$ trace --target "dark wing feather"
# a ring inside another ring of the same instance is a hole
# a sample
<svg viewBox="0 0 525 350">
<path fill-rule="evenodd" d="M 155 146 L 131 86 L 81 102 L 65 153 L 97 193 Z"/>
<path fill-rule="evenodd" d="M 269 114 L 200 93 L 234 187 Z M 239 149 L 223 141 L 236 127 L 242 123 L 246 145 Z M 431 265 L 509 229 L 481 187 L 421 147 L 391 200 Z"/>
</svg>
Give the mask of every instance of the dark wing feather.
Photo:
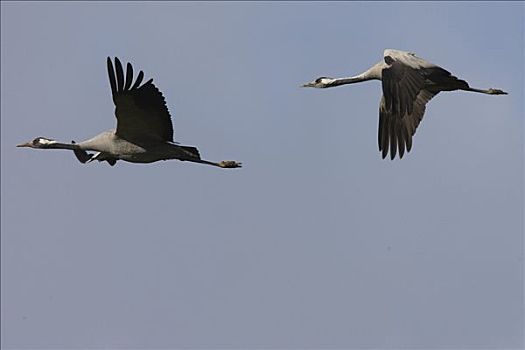
<svg viewBox="0 0 525 350">
<path fill-rule="evenodd" d="M 115 57 L 115 72 L 110 58 L 108 57 L 107 63 L 108 69 L 108 73 L 114 102 L 116 107 L 115 112 L 117 123 L 116 134 L 121 137 L 130 141 L 134 141 L 138 143 L 147 142 L 173 141 L 173 129 L 171 117 L 162 94 L 153 83 L 151 79 L 140 86 L 144 76 L 143 72 L 140 71 L 134 84 L 131 87 L 133 80 L 133 71 L 132 67 L 128 62 L 126 73 L 126 79 L 124 79 L 122 66 L 119 60 Z"/>
<path fill-rule="evenodd" d="M 385 56 L 385 62 L 390 62 L 382 71 L 382 83 L 383 95 L 385 98 L 385 105 L 386 109 L 397 115 L 403 116 L 412 112 L 412 106 L 419 92 L 424 86 L 425 82 L 425 78 L 418 70 L 393 59 L 387 60 Z"/>
<path fill-rule="evenodd" d="M 136 80 L 131 89 L 133 90 L 139 87 L 139 86 L 143 79 L 144 75 L 143 71 L 140 71 L 138 75 Z"/>
<path fill-rule="evenodd" d="M 129 90 L 133 81 L 133 69 L 130 63 L 127 63 L 126 80 L 125 86 L 124 87 L 124 91 Z"/>
<path fill-rule="evenodd" d="M 124 89 L 124 78 L 123 71 L 121 63 L 118 59 L 119 58 L 115 58 L 115 62 L 117 86 L 117 90 L 119 91 L 123 91 Z"/>
<path fill-rule="evenodd" d="M 390 150 L 391 159 L 395 158 L 397 149 L 399 152 L 399 158 L 402 158 L 405 152 L 409 152 L 412 147 L 412 138 L 425 113 L 426 103 L 435 96 L 439 92 L 433 92 L 423 89 L 418 94 L 411 107 L 411 113 L 408 113 L 401 117 L 386 108 L 386 98 L 383 96 L 380 103 L 379 116 L 378 139 L 379 150 L 382 152 L 382 158 L 385 158 Z"/>
<path fill-rule="evenodd" d="M 397 148 L 397 137 L 396 128 L 396 123 L 390 123 L 389 125 L 390 145 L 390 152 L 392 159 L 395 157 Z"/>
<path fill-rule="evenodd" d="M 110 58 L 108 56 L 107 61 L 107 66 L 110 83 L 112 94 L 113 101 L 115 102 L 115 97 L 117 94 L 117 87 L 116 83 L 115 74 L 112 62 Z"/>
</svg>

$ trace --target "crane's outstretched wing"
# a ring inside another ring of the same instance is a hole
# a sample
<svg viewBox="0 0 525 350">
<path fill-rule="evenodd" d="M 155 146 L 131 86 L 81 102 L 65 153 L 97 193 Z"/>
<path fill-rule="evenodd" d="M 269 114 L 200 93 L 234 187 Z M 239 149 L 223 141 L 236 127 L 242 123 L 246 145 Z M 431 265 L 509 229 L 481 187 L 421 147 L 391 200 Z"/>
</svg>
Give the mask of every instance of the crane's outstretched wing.
<svg viewBox="0 0 525 350">
<path fill-rule="evenodd" d="M 417 70 L 401 62 L 394 60 L 389 56 L 385 56 L 385 62 L 389 65 L 382 70 L 382 88 L 385 99 L 385 108 L 393 114 L 401 117 L 412 112 L 414 102 L 420 90 L 424 87 L 425 79 L 423 75 Z"/>
<path fill-rule="evenodd" d="M 115 71 L 111 60 L 108 56 L 107 61 L 107 66 L 113 100 L 116 106 L 115 113 L 117 120 L 116 134 L 126 140 L 139 142 L 148 141 L 173 141 L 173 129 L 171 117 L 162 94 L 152 82 L 153 78 L 149 80 L 141 86 L 140 85 L 144 76 L 144 72 L 140 71 L 134 84 L 133 83 L 133 70 L 131 64 L 127 63 L 125 78 L 121 63 L 118 58 L 115 58 Z"/>
<path fill-rule="evenodd" d="M 379 148 L 384 159 L 390 150 L 391 159 L 395 158 L 397 149 L 401 159 L 404 154 L 405 150 L 410 151 L 412 144 L 412 138 L 425 112 L 425 104 L 441 91 L 449 91 L 468 88 L 468 84 L 463 80 L 459 79 L 446 70 L 422 59 L 411 53 L 387 49 L 384 53 L 385 68 L 382 69 L 382 82 L 383 96 L 380 104 L 378 140 Z"/>
<path fill-rule="evenodd" d="M 421 74 L 421 70 L 418 66 L 407 60 L 402 56 L 397 55 L 398 52 L 385 53 L 384 59 L 387 66 L 382 69 L 382 83 L 383 95 L 380 103 L 379 116 L 379 125 L 378 138 L 379 148 L 384 159 L 390 149 L 391 159 L 395 158 L 397 149 L 399 149 L 399 157 L 402 158 L 406 147 L 407 153 L 411 148 L 413 135 L 422 118 L 425 111 L 425 105 L 432 97 L 423 89 L 425 85 L 425 77 Z"/>
<path fill-rule="evenodd" d="M 382 158 L 385 158 L 390 150 L 391 159 L 395 158 L 397 148 L 399 151 L 399 157 L 402 158 L 405 151 L 410 152 L 412 145 L 412 138 L 418 126 L 424 115 L 426 103 L 435 96 L 439 92 L 431 92 L 423 89 L 418 94 L 411 106 L 411 112 L 406 114 L 402 118 L 387 109 L 387 104 L 383 95 L 380 103 L 379 116 L 378 141 L 379 149 L 382 153 Z"/>
</svg>

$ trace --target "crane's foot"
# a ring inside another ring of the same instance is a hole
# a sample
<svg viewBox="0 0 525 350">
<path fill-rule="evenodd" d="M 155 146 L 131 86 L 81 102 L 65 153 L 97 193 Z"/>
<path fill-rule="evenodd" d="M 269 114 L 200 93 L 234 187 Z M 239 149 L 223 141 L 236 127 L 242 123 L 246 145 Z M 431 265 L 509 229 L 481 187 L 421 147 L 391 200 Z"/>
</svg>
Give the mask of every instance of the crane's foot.
<svg viewBox="0 0 525 350">
<path fill-rule="evenodd" d="M 218 163 L 219 166 L 223 168 L 238 168 L 242 167 L 242 163 L 234 161 L 228 160 L 226 161 L 222 161 Z"/>
<path fill-rule="evenodd" d="M 490 88 L 488 91 L 489 94 L 500 95 L 507 95 L 508 93 L 501 90 L 497 89 Z"/>
</svg>

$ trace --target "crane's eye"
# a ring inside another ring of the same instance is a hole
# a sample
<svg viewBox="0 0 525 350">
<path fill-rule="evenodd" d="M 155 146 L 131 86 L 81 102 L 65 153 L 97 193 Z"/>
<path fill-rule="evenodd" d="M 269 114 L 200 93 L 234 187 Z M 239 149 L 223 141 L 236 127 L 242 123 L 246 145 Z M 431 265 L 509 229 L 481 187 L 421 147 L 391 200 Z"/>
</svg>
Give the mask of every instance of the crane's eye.
<svg viewBox="0 0 525 350">
<path fill-rule="evenodd" d="M 317 83 L 321 83 L 323 79 L 326 79 L 326 77 L 320 77 L 316 79 L 315 82 Z"/>
</svg>

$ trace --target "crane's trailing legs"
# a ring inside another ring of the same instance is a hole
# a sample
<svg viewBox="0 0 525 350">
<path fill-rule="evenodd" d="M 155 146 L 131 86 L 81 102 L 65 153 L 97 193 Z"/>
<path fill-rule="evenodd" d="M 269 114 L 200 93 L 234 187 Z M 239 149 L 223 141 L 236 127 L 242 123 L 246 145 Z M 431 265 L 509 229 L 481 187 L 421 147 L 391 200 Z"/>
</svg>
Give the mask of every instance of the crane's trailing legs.
<svg viewBox="0 0 525 350">
<path fill-rule="evenodd" d="M 487 94 L 492 95 L 507 95 L 508 93 L 499 89 L 489 88 L 491 89 L 484 90 L 482 89 L 470 88 L 471 87 L 463 89 L 461 90 L 474 92 Z"/>
</svg>

